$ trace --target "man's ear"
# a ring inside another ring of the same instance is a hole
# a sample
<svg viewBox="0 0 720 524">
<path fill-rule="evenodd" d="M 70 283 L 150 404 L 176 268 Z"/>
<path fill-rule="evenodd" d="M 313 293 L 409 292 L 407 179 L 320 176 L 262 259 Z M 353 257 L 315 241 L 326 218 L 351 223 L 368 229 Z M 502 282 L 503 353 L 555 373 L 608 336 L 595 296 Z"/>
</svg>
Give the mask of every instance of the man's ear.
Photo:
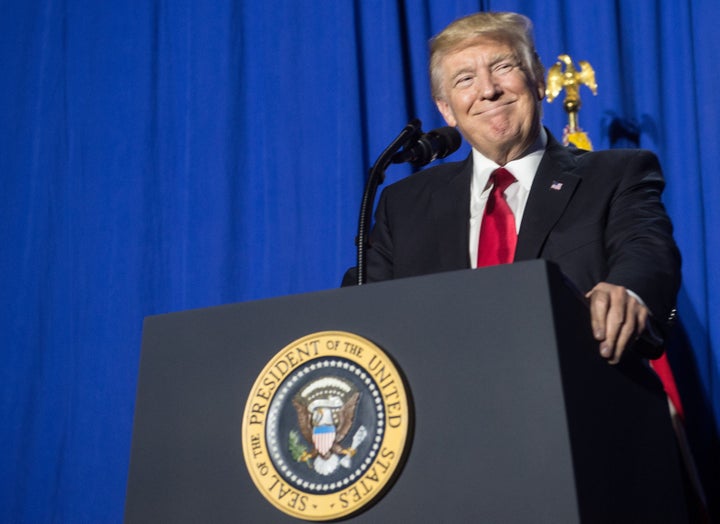
<svg viewBox="0 0 720 524">
<path fill-rule="evenodd" d="M 436 106 L 443 117 L 448 126 L 452 127 L 456 127 L 457 121 L 454 116 L 454 114 L 448 103 L 443 99 L 439 98 L 435 98 Z"/>
<path fill-rule="evenodd" d="M 537 84 L 537 87 L 538 101 L 540 101 L 544 99 L 546 93 L 546 89 L 545 84 L 541 79 Z"/>
</svg>

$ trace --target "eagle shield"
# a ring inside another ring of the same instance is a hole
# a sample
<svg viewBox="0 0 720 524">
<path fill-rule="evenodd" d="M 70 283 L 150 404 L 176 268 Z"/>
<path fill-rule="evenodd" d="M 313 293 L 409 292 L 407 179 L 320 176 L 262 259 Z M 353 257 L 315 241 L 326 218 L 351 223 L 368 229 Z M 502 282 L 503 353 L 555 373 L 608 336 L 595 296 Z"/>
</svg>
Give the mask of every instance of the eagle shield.
<svg viewBox="0 0 720 524">
<path fill-rule="evenodd" d="M 316 449 L 321 456 L 327 455 L 335 441 L 336 433 L 334 425 L 323 425 L 321 426 L 317 426 L 313 428 L 313 434 L 312 439 Z"/>
<path fill-rule="evenodd" d="M 354 450 L 345 449 L 342 444 L 353 424 L 360 394 L 352 383 L 337 376 L 325 376 L 310 383 L 301 390 L 292 401 L 297 412 L 299 428 L 306 441 L 314 446 L 313 452 L 304 454 L 300 460 L 310 461 L 318 457 L 324 460 L 328 460 L 335 455 L 344 455 L 353 454 Z M 334 470 L 338 459 L 334 458 L 330 469 Z M 315 463 L 316 469 L 319 464 Z"/>
</svg>

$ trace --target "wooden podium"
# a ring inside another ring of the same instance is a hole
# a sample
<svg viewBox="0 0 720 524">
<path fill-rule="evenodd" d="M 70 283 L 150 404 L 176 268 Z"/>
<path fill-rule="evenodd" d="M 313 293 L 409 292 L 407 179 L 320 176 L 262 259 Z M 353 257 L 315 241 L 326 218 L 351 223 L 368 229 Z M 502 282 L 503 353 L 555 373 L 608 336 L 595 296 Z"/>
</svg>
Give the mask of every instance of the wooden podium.
<svg viewBox="0 0 720 524">
<path fill-rule="evenodd" d="M 659 382 L 645 362 L 629 353 L 617 367 L 602 361 L 590 333 L 589 312 L 555 267 L 539 260 L 477 270 L 469 270 L 150 317 L 145 320 L 125 516 L 125 522 L 298 522 L 269 504 L 253 484 L 242 456 L 241 421 L 250 389 L 268 360 L 287 344 L 310 333 L 329 330 L 350 331 L 374 342 L 392 357 L 404 375 L 413 401 L 414 424 L 405 466 L 382 498 L 364 511 L 346 519 L 351 522 L 628 523 L 687 522 L 680 468 L 665 397 Z"/>
</svg>

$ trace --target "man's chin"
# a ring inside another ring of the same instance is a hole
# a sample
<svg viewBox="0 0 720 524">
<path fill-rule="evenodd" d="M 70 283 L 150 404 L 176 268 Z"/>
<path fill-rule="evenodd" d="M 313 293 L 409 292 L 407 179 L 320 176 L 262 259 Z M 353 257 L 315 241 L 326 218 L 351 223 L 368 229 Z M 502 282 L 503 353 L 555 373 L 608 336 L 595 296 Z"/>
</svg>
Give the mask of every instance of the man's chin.
<svg viewBox="0 0 720 524">
<path fill-rule="evenodd" d="M 522 152 L 520 151 L 513 153 L 513 149 L 518 149 L 518 145 L 521 141 L 519 133 L 510 129 L 505 129 L 501 130 L 496 130 L 490 133 L 486 133 L 480 140 L 468 140 L 472 146 L 486 157 L 494 161 L 500 165 L 504 165 Z"/>
</svg>

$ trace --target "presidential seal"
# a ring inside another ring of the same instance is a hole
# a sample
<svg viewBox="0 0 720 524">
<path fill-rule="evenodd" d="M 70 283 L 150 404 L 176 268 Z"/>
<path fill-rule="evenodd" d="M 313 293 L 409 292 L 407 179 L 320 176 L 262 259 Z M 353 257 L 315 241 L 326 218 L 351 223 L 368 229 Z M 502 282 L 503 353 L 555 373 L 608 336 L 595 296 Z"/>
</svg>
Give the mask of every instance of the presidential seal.
<svg viewBox="0 0 720 524">
<path fill-rule="evenodd" d="M 410 408 L 402 377 L 389 357 L 373 343 L 352 333 L 329 331 L 308 335 L 291 343 L 274 356 L 258 376 L 247 401 L 242 424 L 242 442 L 245 461 L 254 483 L 267 500 L 283 512 L 298 518 L 318 521 L 339 519 L 360 511 L 385 491 L 401 466 L 407 446 L 410 423 Z"/>
</svg>

